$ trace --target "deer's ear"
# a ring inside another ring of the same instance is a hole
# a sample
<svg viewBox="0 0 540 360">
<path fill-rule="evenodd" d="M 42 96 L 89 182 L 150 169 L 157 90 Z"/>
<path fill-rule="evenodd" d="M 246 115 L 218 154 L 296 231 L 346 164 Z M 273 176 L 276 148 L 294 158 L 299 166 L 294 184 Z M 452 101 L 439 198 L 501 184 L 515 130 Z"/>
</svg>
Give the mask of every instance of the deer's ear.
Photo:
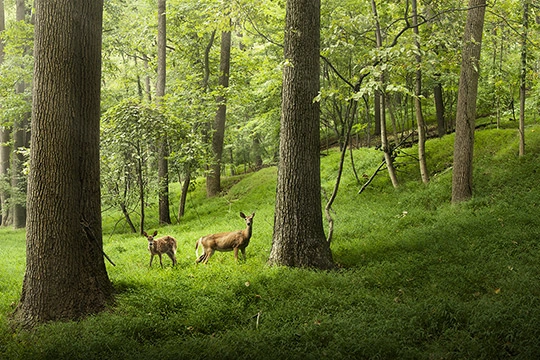
<svg viewBox="0 0 540 360">
<path fill-rule="evenodd" d="M 142 235 L 146 237 L 148 237 L 148 235 L 144 230 L 142 234 Z"/>
<path fill-rule="evenodd" d="M 240 212 L 240 216 L 245 219 L 246 217 L 246 215 L 242 212 Z"/>
<path fill-rule="evenodd" d="M 252 217 L 256 216 L 255 215 L 255 212 L 253 212 L 251 216 Z"/>
<path fill-rule="evenodd" d="M 153 235 L 154 236 L 156 236 L 158 232 L 156 231 L 158 230 L 156 230 Z"/>
</svg>

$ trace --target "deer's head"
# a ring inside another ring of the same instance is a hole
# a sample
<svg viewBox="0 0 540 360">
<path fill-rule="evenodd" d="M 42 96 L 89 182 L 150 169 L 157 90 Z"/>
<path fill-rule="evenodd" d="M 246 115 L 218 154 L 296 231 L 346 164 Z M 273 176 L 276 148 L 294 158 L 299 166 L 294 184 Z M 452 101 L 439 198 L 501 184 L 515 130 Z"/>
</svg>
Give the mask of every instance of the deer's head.
<svg viewBox="0 0 540 360">
<path fill-rule="evenodd" d="M 247 216 L 242 212 L 240 212 L 240 216 L 245 220 L 247 226 L 249 227 L 251 226 L 253 221 L 253 217 L 255 216 L 255 212 L 254 211 L 251 215 Z"/>
<path fill-rule="evenodd" d="M 148 244 L 149 248 L 153 246 L 154 241 L 154 237 L 156 236 L 158 232 L 156 231 L 152 234 L 154 235 L 149 235 L 145 232 L 143 232 L 143 235 L 147 238 L 148 242 Z"/>
</svg>

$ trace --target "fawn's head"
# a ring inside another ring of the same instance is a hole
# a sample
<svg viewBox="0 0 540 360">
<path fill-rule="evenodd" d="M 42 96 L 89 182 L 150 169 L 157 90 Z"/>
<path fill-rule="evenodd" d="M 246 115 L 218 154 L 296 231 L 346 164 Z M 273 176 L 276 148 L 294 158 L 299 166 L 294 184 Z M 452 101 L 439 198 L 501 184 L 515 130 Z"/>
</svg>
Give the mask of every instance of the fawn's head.
<svg viewBox="0 0 540 360">
<path fill-rule="evenodd" d="M 240 212 L 240 216 L 246 221 L 246 225 L 249 227 L 251 226 L 253 221 L 253 217 L 255 216 L 255 212 L 254 211 L 251 215 L 247 216 L 242 212 Z"/>
<path fill-rule="evenodd" d="M 147 238 L 148 242 L 148 246 L 151 247 L 152 247 L 154 242 L 154 238 L 157 234 L 158 232 L 156 231 L 152 234 L 154 235 L 149 235 L 145 232 L 143 230 L 143 235 Z"/>
</svg>

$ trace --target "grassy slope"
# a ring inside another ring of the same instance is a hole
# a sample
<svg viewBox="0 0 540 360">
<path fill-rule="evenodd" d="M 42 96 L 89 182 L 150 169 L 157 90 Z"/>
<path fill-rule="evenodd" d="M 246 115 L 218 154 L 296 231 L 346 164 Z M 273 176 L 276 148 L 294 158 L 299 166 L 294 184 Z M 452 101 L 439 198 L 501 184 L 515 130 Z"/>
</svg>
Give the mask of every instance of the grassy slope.
<svg viewBox="0 0 540 360">
<path fill-rule="evenodd" d="M 428 141 L 429 168 L 434 176 L 427 186 L 418 183 L 417 166 L 411 157 L 400 157 L 400 177 L 405 184 L 394 191 L 383 171 L 363 194 L 357 196 L 358 186 L 348 165 L 334 207 L 336 224 L 332 251 L 341 269 L 330 273 L 297 269 L 270 268 L 265 265 L 271 246 L 276 169 L 268 168 L 256 173 L 228 180 L 229 190 L 224 197 L 207 200 L 200 185 L 189 195 L 187 216 L 181 224 L 159 229 L 161 234 L 171 234 L 177 238 L 179 267 L 172 269 L 168 258 L 163 258 L 167 268 L 148 268 L 149 257 L 144 238 L 121 232 L 121 225 L 114 226 L 119 214 L 104 215 L 105 250 L 118 266 L 108 266 L 109 274 L 119 292 L 111 310 L 77 323 L 50 324 L 32 333 L 9 333 L 5 317 L 19 296 L 24 266 L 24 233 L 0 229 L 0 358 L 18 359 L 65 358 L 76 359 L 233 358 L 502 358 L 517 355 L 524 359 L 540 357 L 540 299 L 539 280 L 540 194 L 537 188 L 539 176 L 540 126 L 527 128 L 528 156 L 518 159 L 516 130 L 490 130 L 477 133 L 475 155 L 475 196 L 470 202 L 457 206 L 450 206 L 452 137 Z M 238 211 L 255 212 L 253 240 L 247 250 L 248 261 L 235 264 L 231 253 L 216 253 L 207 266 L 195 266 L 194 243 L 197 238 L 208 233 L 244 227 Z M 371 175 L 382 155 L 374 150 L 362 149 L 355 152 L 355 162 L 360 175 Z M 333 185 L 338 154 L 331 152 L 323 158 L 322 184 L 329 194 Z"/>
</svg>

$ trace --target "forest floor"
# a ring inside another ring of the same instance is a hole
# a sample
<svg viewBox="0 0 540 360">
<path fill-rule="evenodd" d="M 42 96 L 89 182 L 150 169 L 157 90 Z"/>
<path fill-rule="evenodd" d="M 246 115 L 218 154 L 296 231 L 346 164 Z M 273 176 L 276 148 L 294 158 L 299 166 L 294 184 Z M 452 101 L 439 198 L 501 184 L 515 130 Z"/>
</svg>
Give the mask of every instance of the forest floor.
<svg viewBox="0 0 540 360">
<path fill-rule="evenodd" d="M 173 235 L 178 241 L 178 265 L 173 268 L 168 258 L 164 258 L 164 269 L 155 264 L 150 269 L 146 238 L 129 233 L 120 212 L 108 210 L 104 214 L 104 250 L 117 266 L 107 263 L 108 273 L 118 293 L 107 311 L 76 322 L 49 323 L 29 332 L 10 328 L 9 316 L 20 296 L 25 262 L 24 230 L 0 229 L 0 359 L 240 359 L 467 359 L 540 358 L 540 215 L 540 160 L 540 124 L 526 127 L 527 155 L 518 158 L 518 134 L 516 129 L 484 129 L 475 133 L 474 196 L 470 201 L 457 205 L 450 204 L 453 135 L 427 141 L 426 148 L 431 180 L 426 186 L 420 182 L 414 147 L 403 150 L 398 159 L 400 187 L 394 190 L 385 172 L 381 172 L 364 192 L 357 194 L 362 184 L 358 182 L 347 159 L 339 193 L 333 206 L 334 234 L 331 249 L 338 269 L 331 272 L 268 266 L 266 262 L 271 250 L 276 179 L 276 167 L 268 167 L 256 172 L 224 179 L 224 193 L 213 199 L 206 199 L 203 180 L 199 180 L 188 196 L 186 215 L 178 224 L 157 228 L 157 205 L 151 203 L 147 231 L 158 230 L 161 235 Z M 216 253 L 206 265 L 195 265 L 195 241 L 202 235 L 245 227 L 238 212 L 255 213 L 252 241 L 247 249 L 247 260 L 235 263 L 232 253 Z M 382 152 L 364 148 L 353 151 L 356 173 L 370 176 L 381 162 Z M 321 180 L 325 193 L 332 193 L 340 154 L 330 149 L 322 159 Z M 172 184 L 173 199 L 178 199 L 179 184 Z"/>
</svg>

